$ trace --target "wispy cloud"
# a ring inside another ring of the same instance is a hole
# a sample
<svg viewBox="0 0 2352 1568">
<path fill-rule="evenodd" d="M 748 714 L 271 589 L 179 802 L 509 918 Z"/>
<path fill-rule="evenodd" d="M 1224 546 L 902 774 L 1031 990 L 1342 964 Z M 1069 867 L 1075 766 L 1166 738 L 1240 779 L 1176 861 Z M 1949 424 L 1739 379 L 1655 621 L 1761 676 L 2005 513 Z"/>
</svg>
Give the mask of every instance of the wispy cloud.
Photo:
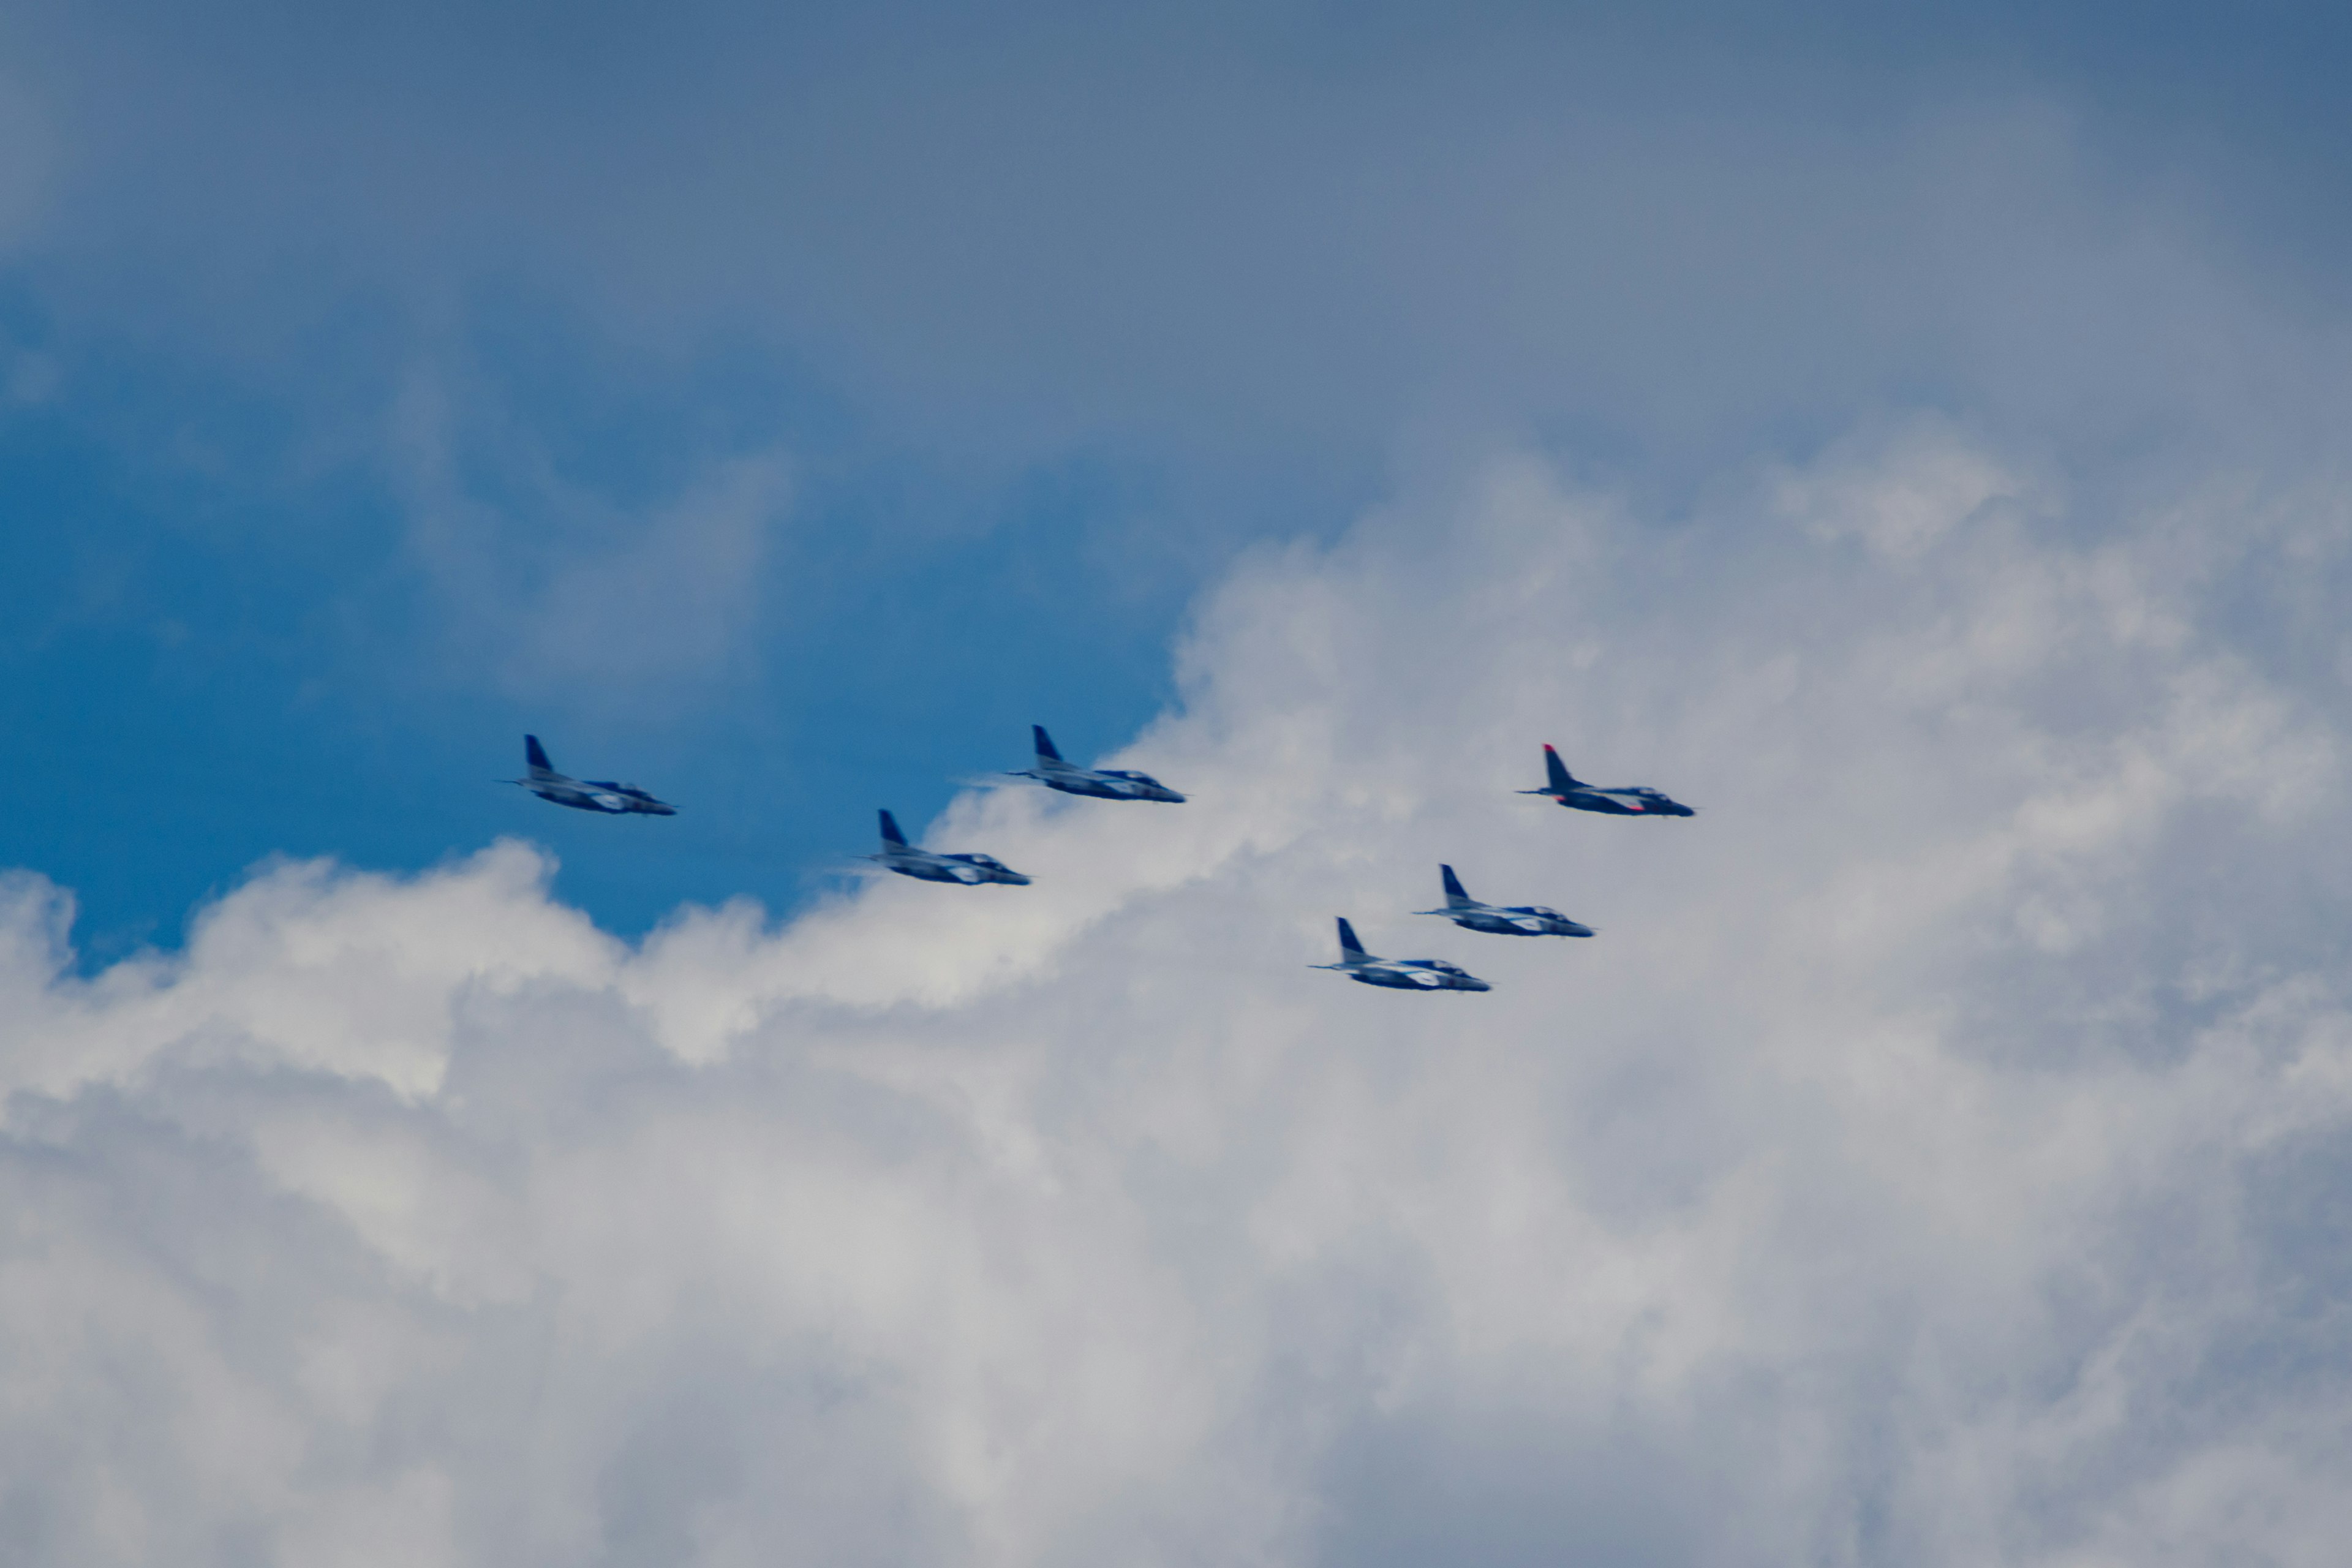
<svg viewBox="0 0 2352 1568">
<path fill-rule="evenodd" d="M 464 431 L 467 412 L 442 373 L 417 372 L 393 411 L 398 479 L 407 505 L 409 547 L 436 588 L 446 656 L 468 665 L 486 660 L 509 695 L 541 702 L 572 693 L 668 695 L 743 667 L 754 655 L 773 541 L 792 505 L 791 463 L 779 453 L 711 455 L 670 500 L 638 504 L 566 474 L 525 431 L 501 422 L 486 434 Z"/>
</svg>

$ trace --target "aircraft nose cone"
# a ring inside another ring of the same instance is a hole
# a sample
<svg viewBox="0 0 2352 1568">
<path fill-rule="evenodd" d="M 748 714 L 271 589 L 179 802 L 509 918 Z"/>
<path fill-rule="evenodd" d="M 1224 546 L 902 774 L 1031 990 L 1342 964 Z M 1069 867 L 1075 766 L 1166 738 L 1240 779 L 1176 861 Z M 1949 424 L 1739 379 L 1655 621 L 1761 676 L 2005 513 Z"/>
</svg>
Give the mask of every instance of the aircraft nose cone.
<svg viewBox="0 0 2352 1568">
<path fill-rule="evenodd" d="M 1482 980 L 1474 979 L 1469 982 L 1468 988 L 1479 992 L 1490 991 L 1492 987 L 1490 984 Z"/>
<path fill-rule="evenodd" d="M 1186 802 L 1186 796 L 1180 793 L 1172 790 L 1162 790 L 1162 797 L 1166 802 L 1181 804 Z"/>
<path fill-rule="evenodd" d="M 1033 879 L 1029 875 L 1017 873 L 1009 873 L 1007 879 L 1014 885 L 1030 885 Z"/>
</svg>

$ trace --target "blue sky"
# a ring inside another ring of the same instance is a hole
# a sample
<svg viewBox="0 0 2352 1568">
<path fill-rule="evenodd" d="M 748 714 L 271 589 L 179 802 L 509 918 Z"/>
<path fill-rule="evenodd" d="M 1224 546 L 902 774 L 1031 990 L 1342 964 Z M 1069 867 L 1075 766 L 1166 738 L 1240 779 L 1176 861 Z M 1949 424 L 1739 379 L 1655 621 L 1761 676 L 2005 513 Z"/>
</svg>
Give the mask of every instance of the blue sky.
<svg viewBox="0 0 2352 1568">
<path fill-rule="evenodd" d="M 621 930 L 642 930 L 679 901 L 750 894 L 782 909 L 803 896 L 808 873 L 862 844 L 872 805 L 889 799 L 919 819 L 944 803 L 955 774 L 1020 764 L 1032 716 L 1113 744 L 1167 697 L 1166 641 L 1190 583 L 1153 580 L 1103 542 L 1153 505 L 1150 474 L 1079 456 L 972 483 L 895 450 L 761 364 L 700 364 L 650 389 L 611 363 L 583 367 L 577 342 L 509 316 L 483 331 L 502 409 L 527 408 L 529 441 L 575 490 L 572 515 L 485 460 L 457 482 L 480 502 L 478 548 L 441 567 L 415 558 L 398 491 L 362 458 L 303 457 L 304 416 L 277 398 L 166 375 L 136 354 L 74 371 L 89 404 L 68 395 L 13 423 L 5 463 L 24 513 L 45 518 L 12 542 L 10 723 L 23 736 L 29 814 L 16 856 L 79 890 L 92 958 L 120 957 L 128 942 L 175 941 L 180 915 L 265 856 L 328 854 L 374 866 L 421 866 L 506 832 L 542 835 L 566 856 L 567 891 Z M 531 616 L 532 531 L 574 527 L 585 496 L 603 521 L 670 505 L 692 455 L 767 450 L 790 444 L 794 542 L 787 559 L 755 563 L 756 624 L 677 665 L 624 597 L 589 606 L 620 622 L 570 621 L 515 674 L 502 593 Z M 525 726 L 541 731 L 568 766 L 644 778 L 689 806 L 661 836 L 594 833 L 488 782 L 515 773 Z"/>
</svg>

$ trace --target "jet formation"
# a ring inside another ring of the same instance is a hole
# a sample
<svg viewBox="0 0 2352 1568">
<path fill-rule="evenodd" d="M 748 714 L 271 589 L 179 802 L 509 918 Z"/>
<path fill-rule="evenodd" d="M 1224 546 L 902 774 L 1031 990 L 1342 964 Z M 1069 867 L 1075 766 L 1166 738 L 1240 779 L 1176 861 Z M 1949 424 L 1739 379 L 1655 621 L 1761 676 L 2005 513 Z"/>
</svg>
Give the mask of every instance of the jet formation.
<svg viewBox="0 0 2352 1568">
<path fill-rule="evenodd" d="M 536 735 L 525 735 L 527 776 L 509 781 L 555 805 L 611 815 L 676 816 L 676 808 L 633 784 L 574 779 L 555 770 Z M 1031 885 L 1032 879 L 986 854 L 934 852 L 910 846 L 887 808 L 878 811 L 882 851 L 864 858 L 892 872 L 922 880 L 964 885 Z M 1033 725 L 1034 765 L 1006 775 L 1032 779 L 1061 793 L 1111 800 L 1185 803 L 1186 797 L 1147 773 L 1129 770 L 1081 769 L 1065 761 L 1043 725 Z M 1360 944 L 1349 920 L 1337 919 L 1340 961 L 1309 967 L 1336 971 L 1359 983 L 1392 989 L 1487 992 L 1492 985 L 1454 964 L 1440 959 L 1384 959 L 1370 954 Z M 1451 865 L 1440 865 L 1445 905 L 1414 913 L 1442 917 L 1468 931 L 1500 935 L 1590 938 L 1595 930 L 1545 905 L 1496 906 L 1472 900 Z M 1550 744 L 1545 744 L 1547 786 L 1518 793 L 1544 796 L 1567 808 L 1615 816 L 1693 816 L 1695 810 L 1648 786 L 1601 787 L 1576 780 Z"/>
<path fill-rule="evenodd" d="M 1440 865 L 1446 906 L 1415 914 L 1443 916 L 1462 928 L 1489 934 L 1590 938 L 1594 930 L 1544 905 L 1497 907 L 1471 899 L 1451 865 Z M 1651 786 L 1601 787 L 1577 781 L 1550 744 L 1543 745 L 1548 779 L 1545 788 L 1518 792 L 1545 796 L 1566 807 L 1606 815 L 1690 817 L 1696 813 Z M 1361 949 L 1348 921 L 1339 921 L 1341 963 L 1309 967 L 1338 970 L 1362 983 L 1401 989 L 1489 990 L 1490 984 L 1437 960 L 1382 960 L 1370 957 Z"/>
</svg>

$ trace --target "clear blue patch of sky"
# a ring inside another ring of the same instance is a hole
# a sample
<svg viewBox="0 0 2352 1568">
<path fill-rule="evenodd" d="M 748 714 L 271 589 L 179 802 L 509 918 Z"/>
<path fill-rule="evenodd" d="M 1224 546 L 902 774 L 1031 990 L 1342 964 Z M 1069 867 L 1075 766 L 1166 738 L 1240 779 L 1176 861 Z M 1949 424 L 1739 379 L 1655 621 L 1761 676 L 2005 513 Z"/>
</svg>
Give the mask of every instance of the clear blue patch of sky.
<svg viewBox="0 0 2352 1568">
<path fill-rule="evenodd" d="M 38 869 L 77 894 L 84 964 L 181 940 L 189 910 L 273 856 L 330 856 L 367 868 L 418 868 L 513 833 L 548 844 L 562 858 L 558 892 L 621 933 L 640 933 L 680 904 L 749 895 L 787 910 L 870 840 L 876 805 L 924 822 L 967 775 L 1024 765 L 1030 722 L 1045 721 L 1081 757 L 1121 745 L 1171 698 L 1168 644 L 1215 552 L 1136 553 L 1124 543 L 1171 503 L 1149 467 L 1100 455 L 981 476 L 891 449 L 778 356 L 737 347 L 656 375 L 525 299 L 495 297 L 473 312 L 464 354 L 505 422 L 527 429 L 543 460 L 622 513 L 657 507 L 696 457 L 773 447 L 795 454 L 802 478 L 749 647 L 692 686 L 521 692 L 438 651 L 447 607 L 410 549 L 404 497 L 366 443 L 341 451 L 302 404 L 330 386 L 354 410 L 388 400 L 400 357 L 392 334 L 342 321 L 311 363 L 279 380 L 230 375 L 122 343 L 74 343 L 55 399 L 1 417 L 0 721 L 16 761 L 4 862 Z M 493 781 L 518 773 L 524 731 L 540 731 L 568 772 L 638 781 L 684 807 L 674 820 L 609 819 L 549 806 Z M 39 313 L 21 297 L 0 304 L 16 342 L 44 349 Z M 498 460 L 478 454 L 473 487 L 499 503 Z"/>
</svg>

